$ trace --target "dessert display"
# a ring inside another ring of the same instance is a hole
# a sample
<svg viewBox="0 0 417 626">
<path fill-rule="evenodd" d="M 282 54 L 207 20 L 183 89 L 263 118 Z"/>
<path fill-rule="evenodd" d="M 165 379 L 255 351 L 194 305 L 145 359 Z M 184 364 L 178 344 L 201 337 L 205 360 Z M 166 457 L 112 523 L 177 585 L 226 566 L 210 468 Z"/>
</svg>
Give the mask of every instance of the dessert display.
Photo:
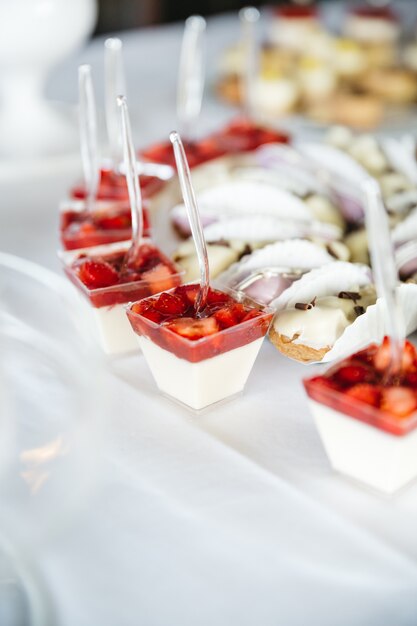
<svg viewBox="0 0 417 626">
<path fill-rule="evenodd" d="M 388 384 L 385 379 L 386 369 L 389 362 L 389 340 L 387 336 L 381 345 L 372 344 L 329 369 L 323 374 L 304 380 L 304 385 L 309 398 L 309 404 L 317 427 L 330 461 L 335 470 L 364 483 L 387 494 L 392 494 L 417 476 L 417 355 L 415 347 L 409 342 L 405 343 L 402 354 L 401 369 Z"/>
<path fill-rule="evenodd" d="M 196 308 L 196 301 L 200 288 L 199 284 L 183 285 L 175 289 L 130 305 L 127 312 L 132 327 L 137 334 L 140 345 L 158 387 L 162 392 L 196 410 L 201 409 L 240 392 L 244 387 L 272 318 L 272 314 L 255 305 L 245 298 L 209 288 L 206 306 L 198 312 Z"/>
<path fill-rule="evenodd" d="M 271 118 L 293 113 L 301 113 L 321 124 L 342 124 L 361 129 L 375 128 L 396 112 L 398 106 L 410 109 L 417 103 L 417 78 L 414 47 L 404 43 L 401 37 L 401 24 L 393 11 L 386 7 L 358 6 L 348 11 L 340 27 L 341 35 L 328 29 L 316 8 L 311 6 L 285 5 L 270 10 L 268 38 L 259 50 L 258 70 L 254 82 L 254 94 L 255 112 L 260 116 Z M 224 52 L 219 64 L 219 76 L 216 87 L 219 97 L 235 105 L 242 105 L 246 66 L 244 44 L 240 42 Z"/>
<path fill-rule="evenodd" d="M 371 313 L 372 306 L 376 301 L 376 292 L 371 283 L 369 268 L 344 262 L 334 262 L 312 270 L 295 282 L 275 300 L 271 302 L 271 307 L 278 309 L 271 327 L 269 335 L 272 342 L 278 350 L 287 356 L 303 363 L 331 360 L 339 350 L 348 351 L 354 339 L 356 346 L 359 341 L 367 343 L 369 339 L 369 327 L 376 326 L 372 332 L 377 332 L 378 325 L 374 321 L 375 312 Z"/>
<path fill-rule="evenodd" d="M 121 242 L 62 253 L 61 257 L 63 261 L 66 274 L 80 292 L 89 302 L 98 332 L 100 342 L 105 354 L 117 354 L 133 350 L 138 347 L 126 317 L 125 307 L 130 302 L 173 287 L 180 284 L 181 280 L 176 265 L 149 241 L 144 240 L 139 253 L 132 264 L 126 265 L 126 257 L 131 245 L 129 241 Z"/>
</svg>

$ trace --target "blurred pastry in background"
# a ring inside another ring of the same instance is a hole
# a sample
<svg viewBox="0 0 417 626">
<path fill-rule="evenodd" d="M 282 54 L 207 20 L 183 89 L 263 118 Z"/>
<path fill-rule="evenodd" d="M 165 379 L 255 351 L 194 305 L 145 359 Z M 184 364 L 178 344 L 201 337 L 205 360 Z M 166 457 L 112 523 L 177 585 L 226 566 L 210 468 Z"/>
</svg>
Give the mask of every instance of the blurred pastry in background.
<svg viewBox="0 0 417 626">
<path fill-rule="evenodd" d="M 321 28 L 320 20 L 317 8 L 313 6 L 303 6 L 295 4 L 279 6 L 275 9 L 272 15 L 269 32 L 269 38 L 272 43 L 279 47 L 296 52 L 303 53 L 309 46 L 310 40 Z"/>
<path fill-rule="evenodd" d="M 313 119 L 319 122 L 327 124 L 338 124 L 350 126 L 359 129 L 364 129 L 373 128 L 379 125 L 383 119 L 384 110 L 383 105 L 378 98 L 371 96 L 346 93 L 339 93 L 331 96 L 325 100 L 308 108 L 307 113 Z"/>
</svg>

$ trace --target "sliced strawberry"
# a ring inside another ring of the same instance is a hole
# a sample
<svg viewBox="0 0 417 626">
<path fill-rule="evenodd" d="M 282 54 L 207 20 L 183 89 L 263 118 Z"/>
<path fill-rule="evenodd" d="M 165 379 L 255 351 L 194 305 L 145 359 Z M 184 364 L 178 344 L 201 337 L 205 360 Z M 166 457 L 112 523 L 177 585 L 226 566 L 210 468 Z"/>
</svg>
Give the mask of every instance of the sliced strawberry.
<svg viewBox="0 0 417 626">
<path fill-rule="evenodd" d="M 175 284 L 172 277 L 173 272 L 170 267 L 162 263 L 160 263 L 148 271 L 147 271 L 142 274 L 142 279 L 149 282 L 149 289 L 151 294 L 154 294 L 171 289 Z"/>
<path fill-rule="evenodd" d="M 81 262 L 78 266 L 76 270 L 81 281 L 90 289 L 102 288 L 114 285 L 118 283 L 119 279 L 117 271 L 107 262 L 87 259 Z"/>
<path fill-rule="evenodd" d="M 233 300 L 228 294 L 218 290 L 212 289 L 210 288 L 208 293 L 207 300 L 208 304 L 212 305 L 217 304 L 221 305 L 229 302 L 233 302 Z"/>
<path fill-rule="evenodd" d="M 417 409 L 417 396 L 410 388 L 402 386 L 397 387 L 393 386 L 382 389 L 381 409 L 399 417 L 406 417 Z"/>
<path fill-rule="evenodd" d="M 244 315 L 241 321 L 242 323 L 260 316 L 261 315 L 261 311 L 257 309 L 252 309 Z"/>
<path fill-rule="evenodd" d="M 216 321 L 213 317 L 199 319 L 187 318 L 180 318 L 167 323 L 166 327 L 177 334 L 190 340 L 197 340 L 207 336 L 212 335 L 219 331 L 219 327 Z"/>
<path fill-rule="evenodd" d="M 131 227 L 131 219 L 129 214 L 125 214 L 121 213 L 112 215 L 98 214 L 95 217 L 95 221 L 97 225 L 100 229 L 107 230 L 117 230 L 126 229 Z"/>
<path fill-rule="evenodd" d="M 386 336 L 376 352 L 374 358 L 374 365 L 377 370 L 381 372 L 386 371 L 390 364 L 391 356 L 390 339 Z M 402 359 L 401 368 L 404 373 L 411 369 L 416 367 L 417 356 L 415 347 L 407 340 L 404 345 L 404 349 L 402 355 Z"/>
<path fill-rule="evenodd" d="M 365 383 L 370 381 L 372 377 L 372 372 L 369 368 L 364 365 L 351 363 L 347 365 L 343 366 L 339 369 L 333 375 L 337 382 L 343 385 L 355 385 L 361 383 Z"/>
<path fill-rule="evenodd" d="M 379 406 L 380 397 L 381 393 L 380 389 L 376 386 L 369 384 L 364 383 L 362 384 L 357 384 L 352 387 L 344 393 L 348 396 L 354 398 L 359 401 L 376 407 Z"/>
<path fill-rule="evenodd" d="M 182 298 L 189 304 L 194 305 L 198 294 L 201 287 L 197 284 L 191 284 L 189 285 L 182 285 L 178 287 L 175 291 L 175 295 Z"/>
<path fill-rule="evenodd" d="M 417 388 L 417 371 L 411 371 L 407 373 L 406 373 L 405 377 L 404 382 L 411 387 L 416 388 Z"/>
<path fill-rule="evenodd" d="M 154 303 L 154 308 L 161 313 L 165 315 L 180 315 L 186 312 L 187 306 L 183 299 L 176 295 L 168 293 L 163 292 L 159 297 Z"/>
<path fill-rule="evenodd" d="M 222 308 L 215 312 L 214 316 L 218 323 L 221 328 L 228 328 L 236 325 L 240 323 L 246 312 L 242 304 L 237 303 L 233 303 Z"/>
<path fill-rule="evenodd" d="M 318 387 L 323 387 L 335 390 L 339 389 L 339 387 L 337 383 L 333 379 L 323 376 L 317 376 L 310 379 L 309 382 L 311 384 Z"/>
</svg>

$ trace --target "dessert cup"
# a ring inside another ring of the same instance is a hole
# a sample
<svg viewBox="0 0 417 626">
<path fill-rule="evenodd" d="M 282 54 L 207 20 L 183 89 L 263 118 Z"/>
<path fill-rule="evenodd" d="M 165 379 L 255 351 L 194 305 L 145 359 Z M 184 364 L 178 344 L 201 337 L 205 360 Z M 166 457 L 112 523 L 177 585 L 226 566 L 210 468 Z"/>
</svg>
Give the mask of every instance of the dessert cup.
<svg viewBox="0 0 417 626">
<path fill-rule="evenodd" d="M 121 242 L 60 253 L 66 274 L 84 297 L 88 300 L 98 333 L 98 337 L 103 350 L 107 354 L 119 354 L 137 349 L 137 343 L 125 313 L 125 307 L 128 303 L 179 285 L 181 281 L 181 275 L 176 266 L 160 251 L 151 244 L 149 240 L 144 240 L 142 249 L 159 261 L 145 271 L 138 271 L 134 279 L 127 282 L 119 282 L 120 268 L 126 253 L 131 246 L 131 241 Z M 79 274 L 80 268 L 85 261 L 111 263 L 110 275 L 115 272 L 113 284 L 106 286 L 100 286 L 99 280 L 96 287 L 91 283 L 89 287 L 82 281 Z"/>
<path fill-rule="evenodd" d="M 61 242 L 65 250 L 84 248 L 121 241 L 130 240 L 132 235 L 131 224 L 131 211 L 127 200 L 99 200 L 95 202 L 93 213 L 88 211 L 84 200 L 69 199 L 61 203 L 60 210 L 60 226 Z M 144 206 L 143 210 L 144 230 L 144 237 L 150 237 L 150 223 L 148 212 Z"/>
<path fill-rule="evenodd" d="M 372 365 L 372 358 L 378 347 L 372 343 L 368 348 L 331 367 L 321 375 L 303 380 L 312 414 L 331 464 L 339 472 L 387 495 L 391 495 L 417 476 L 417 378 L 415 367 L 398 386 L 378 388 Z M 345 379 L 350 381 L 345 385 Z"/>
<path fill-rule="evenodd" d="M 244 387 L 272 318 L 273 313 L 241 295 L 228 291 L 209 290 L 207 305 L 198 318 L 195 312 L 194 303 L 200 288 L 197 283 L 180 287 L 130 305 L 127 310 L 128 317 L 157 385 L 161 392 L 194 410 L 199 410 L 239 393 Z"/>
</svg>

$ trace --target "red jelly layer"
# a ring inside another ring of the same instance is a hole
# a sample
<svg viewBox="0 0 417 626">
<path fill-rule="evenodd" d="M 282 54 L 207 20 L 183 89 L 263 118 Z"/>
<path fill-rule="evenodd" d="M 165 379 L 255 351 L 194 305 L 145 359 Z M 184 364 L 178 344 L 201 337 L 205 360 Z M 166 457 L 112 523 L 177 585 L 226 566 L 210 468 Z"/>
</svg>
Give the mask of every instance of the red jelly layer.
<svg viewBox="0 0 417 626">
<path fill-rule="evenodd" d="M 156 297 L 143 300 L 132 305 L 127 312 L 131 325 L 136 333 L 147 337 L 160 347 L 173 353 L 178 357 L 193 362 L 198 362 L 250 343 L 264 336 L 267 332 L 272 318 L 272 314 L 254 306 L 247 301 L 240 302 L 229 294 L 210 288 L 206 307 L 197 314 L 195 306 L 197 296 L 199 292 L 199 284 L 179 286 L 168 293 L 163 293 Z"/>
<path fill-rule="evenodd" d="M 97 210 L 92 213 L 85 211 L 75 211 L 70 209 L 62 212 L 60 221 L 61 241 L 65 250 L 69 250 L 89 247 L 131 239 L 131 211 L 129 206 L 123 203 L 106 209 Z M 143 209 L 144 237 L 150 237 L 150 224 L 148 212 L 145 207 Z"/>
<path fill-rule="evenodd" d="M 317 8 L 313 6 L 291 5 L 283 5 L 285 6 L 280 6 L 275 9 L 274 12 L 278 17 L 293 19 L 299 19 L 318 18 L 318 12 Z"/>
<path fill-rule="evenodd" d="M 372 344 L 365 349 L 353 355 L 332 367 L 323 375 L 314 377 L 303 381 L 308 395 L 314 400 L 335 410 L 395 435 L 405 435 L 417 426 L 417 349 L 409 342 L 405 342 L 402 358 L 401 370 L 393 374 L 388 384 L 384 384 L 386 373 L 390 360 L 390 350 L 389 341 L 386 337 L 381 345 Z"/>
<path fill-rule="evenodd" d="M 66 266 L 66 273 L 72 281 L 89 299 L 93 307 L 109 306 L 140 299 L 172 288 L 180 284 L 180 276 L 176 267 L 159 249 L 149 244 L 142 244 L 139 256 L 134 264 L 124 268 L 125 250 L 103 255 L 91 254 L 79 254 L 70 266 Z"/>
<path fill-rule="evenodd" d="M 100 180 L 97 195 L 97 199 L 102 200 L 111 200 L 128 201 L 129 198 L 125 175 L 121 174 L 117 174 L 111 170 L 107 169 L 100 169 Z M 163 182 L 158 178 L 146 176 L 140 176 L 140 185 L 143 197 L 150 197 L 162 188 Z M 86 195 L 86 191 L 84 185 L 78 185 L 71 190 L 70 197 L 77 199 L 85 199 Z"/>
<path fill-rule="evenodd" d="M 254 150 L 264 144 L 269 143 L 289 143 L 291 137 L 287 134 L 264 127 L 256 125 L 245 119 L 236 119 L 221 131 L 196 142 L 189 142 L 183 143 L 190 167 L 194 167 L 215 158 L 230 154 Z M 150 161 L 176 166 L 171 143 L 163 142 L 150 147 L 141 153 L 142 157 Z"/>
<path fill-rule="evenodd" d="M 362 6 L 354 8 L 349 12 L 355 16 L 367 18 L 388 20 L 393 22 L 397 22 L 398 18 L 396 14 L 387 6 L 385 7 Z"/>
</svg>

